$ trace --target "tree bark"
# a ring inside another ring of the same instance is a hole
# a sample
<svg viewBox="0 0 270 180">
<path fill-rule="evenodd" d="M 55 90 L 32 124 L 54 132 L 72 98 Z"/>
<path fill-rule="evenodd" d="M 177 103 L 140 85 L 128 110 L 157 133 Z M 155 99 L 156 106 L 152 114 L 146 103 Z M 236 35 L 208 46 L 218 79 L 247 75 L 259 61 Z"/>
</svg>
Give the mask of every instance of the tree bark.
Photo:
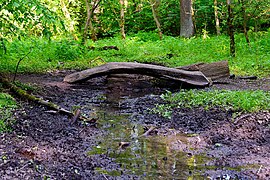
<svg viewBox="0 0 270 180">
<path fill-rule="evenodd" d="M 210 86 L 210 82 L 204 74 L 199 71 L 190 71 L 182 70 L 160 66 L 147 64 L 138 63 L 116 62 L 112 62 L 104 65 L 78 72 L 68 75 L 64 79 L 64 81 L 70 83 L 75 83 L 85 81 L 92 78 L 106 75 L 115 74 L 137 74 L 146 75 L 154 77 L 161 78 L 188 84 L 200 87 Z"/>
<path fill-rule="evenodd" d="M 120 2 L 121 9 L 120 12 L 120 27 L 121 31 L 122 39 L 126 39 L 125 28 L 125 3 L 124 1 L 126 0 L 119 0 Z"/>
<path fill-rule="evenodd" d="M 180 35 L 181 37 L 190 38 L 194 33 L 194 26 L 192 18 L 192 0 L 180 0 L 180 24 L 181 26 L 180 31 Z"/>
<path fill-rule="evenodd" d="M 234 33 L 233 18 L 234 20 L 233 12 L 231 4 L 231 0 L 227 0 L 228 15 L 227 24 L 228 28 L 228 32 L 230 39 L 230 53 L 232 57 L 235 57 L 235 44 Z"/>
<path fill-rule="evenodd" d="M 214 0 L 214 11 L 215 17 L 216 29 L 217 35 L 220 35 L 221 34 L 220 30 L 220 26 L 218 14 L 218 4 L 217 0 Z"/>
<path fill-rule="evenodd" d="M 163 34 L 162 32 L 160 23 L 158 18 L 156 9 L 157 9 L 160 3 L 160 0 L 154 0 L 154 2 L 152 1 L 150 1 L 152 13 L 153 17 L 157 27 L 160 39 L 161 41 L 162 39 Z"/>
<path fill-rule="evenodd" d="M 178 67 L 176 68 L 179 69 L 190 71 L 199 71 L 203 73 L 207 78 L 212 80 L 212 81 L 224 78 L 228 78 L 230 76 L 230 72 L 228 64 L 228 61 L 217 61 L 219 62 L 207 63 L 199 63 L 186 66 Z"/>
</svg>

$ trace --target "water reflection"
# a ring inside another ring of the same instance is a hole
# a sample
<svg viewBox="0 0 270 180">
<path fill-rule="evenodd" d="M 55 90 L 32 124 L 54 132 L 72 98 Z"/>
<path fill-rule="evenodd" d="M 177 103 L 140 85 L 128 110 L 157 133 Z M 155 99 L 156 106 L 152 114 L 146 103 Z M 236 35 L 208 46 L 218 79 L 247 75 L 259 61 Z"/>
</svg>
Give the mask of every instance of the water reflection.
<svg viewBox="0 0 270 180">
<path fill-rule="evenodd" d="M 180 149 L 186 148 L 190 148 L 186 136 L 177 134 L 168 136 L 152 135 L 154 136 L 140 137 L 144 132 L 143 127 L 139 124 L 131 124 L 126 115 L 110 114 L 107 112 L 98 112 L 99 116 L 102 117 L 100 123 L 100 128 L 106 129 L 109 132 L 107 136 L 101 138 L 101 144 L 88 153 L 91 155 L 96 154 L 108 154 L 110 157 L 115 158 L 115 161 L 120 164 L 122 168 L 127 170 L 127 173 L 139 175 L 147 179 L 196 179 L 203 178 L 201 170 L 205 169 L 204 165 L 207 158 L 201 155 L 194 155 L 185 153 Z M 125 147 L 120 146 L 121 142 L 128 143 L 129 146 Z"/>
</svg>

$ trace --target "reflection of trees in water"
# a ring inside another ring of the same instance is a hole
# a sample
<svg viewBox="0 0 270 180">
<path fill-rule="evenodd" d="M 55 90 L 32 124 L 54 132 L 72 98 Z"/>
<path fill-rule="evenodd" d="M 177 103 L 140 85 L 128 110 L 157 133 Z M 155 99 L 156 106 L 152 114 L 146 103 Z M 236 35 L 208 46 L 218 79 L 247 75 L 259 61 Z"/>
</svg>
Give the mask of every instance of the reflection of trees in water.
<svg viewBox="0 0 270 180">
<path fill-rule="evenodd" d="M 179 178 L 186 179 L 194 176 L 189 172 L 197 170 L 196 164 L 198 157 L 188 155 L 182 151 L 192 148 L 187 137 L 179 134 L 167 135 L 166 136 L 160 135 L 142 137 L 140 136 L 144 133 L 143 126 L 137 123 L 132 123 L 128 120 L 128 116 L 117 114 L 109 114 L 105 113 L 101 116 L 104 121 L 103 127 L 109 131 L 109 135 L 102 140 L 103 144 L 103 148 L 107 149 L 110 156 L 115 159 L 116 162 L 120 164 L 122 168 L 128 171 L 127 173 L 139 175 L 148 178 Z M 124 148 L 118 146 L 120 142 L 129 142 L 130 146 Z"/>
</svg>

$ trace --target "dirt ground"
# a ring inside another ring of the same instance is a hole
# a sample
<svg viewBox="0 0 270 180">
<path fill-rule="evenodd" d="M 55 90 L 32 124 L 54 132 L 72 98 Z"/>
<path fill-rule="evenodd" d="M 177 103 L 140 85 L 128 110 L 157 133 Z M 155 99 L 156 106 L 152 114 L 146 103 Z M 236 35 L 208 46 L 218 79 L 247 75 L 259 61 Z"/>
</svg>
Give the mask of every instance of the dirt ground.
<svg viewBox="0 0 270 180">
<path fill-rule="evenodd" d="M 159 95 L 166 90 L 176 91 L 179 87 L 173 86 L 168 90 L 168 84 L 161 83 L 154 79 L 136 76 L 132 78 L 106 77 L 92 79 L 84 83 L 71 85 L 62 82 L 64 76 L 71 72 L 56 72 L 41 75 L 35 74 L 21 75 L 17 78 L 22 82 L 37 86 L 38 90 L 32 93 L 68 109 L 80 108 L 83 114 L 96 116 L 96 109 L 101 109 L 120 114 L 128 114 L 128 121 L 146 127 L 145 130 L 151 126 L 156 126 L 154 133 L 148 136 L 153 137 L 162 135 L 167 138 L 166 145 L 170 151 L 181 150 L 191 157 L 203 153 L 209 159 L 202 165 L 208 167 L 201 171 L 199 176 L 195 174 L 195 169 L 189 170 L 185 176 L 181 177 L 180 172 L 172 171 L 174 175 L 168 178 L 164 174 L 160 174 L 154 178 L 147 175 L 147 171 L 143 174 L 133 173 L 107 153 L 100 153 L 89 155 L 92 150 L 103 143 L 101 138 L 109 134 L 108 130 L 99 125 L 99 119 L 96 124 L 78 122 L 72 123 L 69 117 L 51 111 L 45 107 L 23 100 L 17 99 L 23 108 L 13 113 L 17 121 L 13 128 L 14 132 L 1 134 L 0 143 L 0 171 L 1 179 L 136 179 L 186 179 L 191 176 L 195 179 L 270 179 L 270 111 L 250 114 L 243 114 L 233 117 L 233 112 L 220 110 L 219 108 L 213 108 L 207 111 L 201 108 L 187 109 L 174 109 L 171 121 L 155 114 L 149 113 L 149 109 L 154 107 L 158 103 L 163 103 Z M 216 84 L 209 88 L 226 89 L 255 89 L 270 90 L 270 79 L 248 80 L 236 78 L 226 80 L 228 83 Z M 180 141 L 168 140 L 178 134 L 185 134 L 192 135 L 187 139 L 190 149 Z M 116 176 L 106 172 L 118 172 Z M 170 166 L 169 161 L 164 156 L 163 161 L 167 161 Z M 197 165 L 194 160 L 192 167 Z M 172 169 L 171 165 L 168 170 Z"/>
</svg>

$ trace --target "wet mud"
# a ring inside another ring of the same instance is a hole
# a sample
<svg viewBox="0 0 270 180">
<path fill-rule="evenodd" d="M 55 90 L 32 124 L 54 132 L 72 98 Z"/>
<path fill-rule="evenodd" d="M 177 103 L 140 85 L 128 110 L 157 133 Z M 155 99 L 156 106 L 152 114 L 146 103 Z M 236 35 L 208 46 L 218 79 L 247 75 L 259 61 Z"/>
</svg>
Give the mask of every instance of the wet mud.
<svg viewBox="0 0 270 180">
<path fill-rule="evenodd" d="M 52 111 L 42 106 L 23 100 L 17 99 L 21 104 L 21 109 L 13 113 L 17 121 L 13 128 L 13 132 L 0 134 L 0 171 L 1 179 L 153 179 L 270 179 L 270 112 L 262 112 L 250 114 L 240 114 L 236 117 L 232 116 L 235 112 L 225 111 L 215 107 L 206 111 L 202 108 L 186 109 L 174 109 L 170 120 L 153 113 L 149 110 L 159 103 L 164 103 L 159 95 L 167 90 L 174 91 L 179 90 L 179 85 L 165 83 L 152 78 L 142 76 L 124 77 L 115 76 L 96 78 L 80 84 L 71 85 L 62 82 L 63 78 L 68 72 L 59 72 L 50 74 L 36 75 L 20 75 L 18 80 L 39 88 L 31 93 L 51 101 L 67 109 L 72 110 L 80 109 L 84 115 L 98 119 L 96 124 L 77 121 L 73 124 L 70 118 Z M 222 84 L 216 84 L 210 88 L 225 89 L 255 89 L 270 90 L 270 79 L 246 80 L 236 78 L 228 80 Z M 150 128 L 154 128 L 148 135 L 144 135 Z"/>
</svg>

